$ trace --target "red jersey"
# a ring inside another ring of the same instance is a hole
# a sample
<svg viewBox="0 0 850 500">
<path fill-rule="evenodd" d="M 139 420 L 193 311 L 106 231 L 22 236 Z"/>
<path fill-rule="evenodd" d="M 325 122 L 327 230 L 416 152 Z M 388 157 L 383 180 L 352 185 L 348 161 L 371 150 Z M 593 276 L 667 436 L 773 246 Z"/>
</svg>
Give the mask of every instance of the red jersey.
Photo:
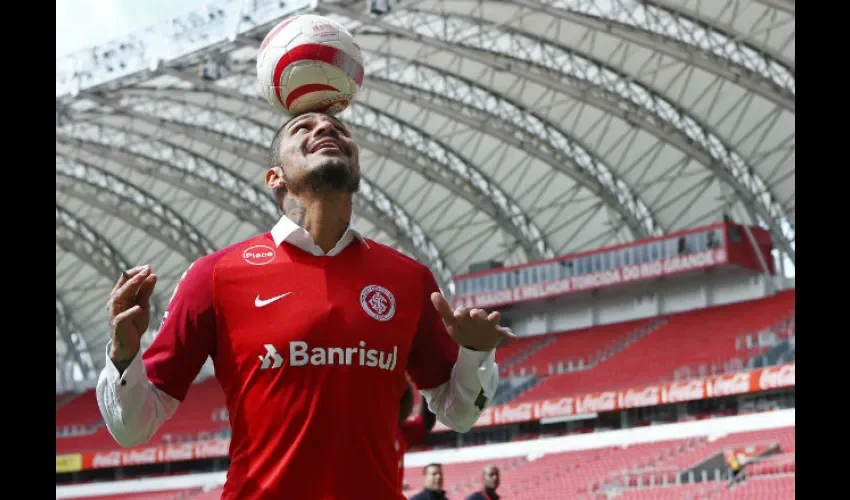
<svg viewBox="0 0 850 500">
<path fill-rule="evenodd" d="M 375 241 L 354 241 L 333 257 L 313 255 L 287 243 L 276 246 L 270 232 L 199 259 L 190 267 L 175 291 L 160 332 L 142 357 L 151 383 L 181 402 L 208 355 L 213 359 L 216 377 L 224 391 L 231 426 L 230 465 L 222 500 L 278 500 L 282 498 L 317 500 L 403 499 L 398 486 L 397 457 L 394 449 L 400 400 L 406 386 L 405 370 L 420 389 L 432 389 L 449 381 L 458 350 L 430 302 L 430 294 L 439 289 L 428 268 Z"/>
<path fill-rule="evenodd" d="M 403 491 L 404 471 L 404 456 L 407 450 L 412 447 L 424 444 L 428 431 L 424 418 L 420 414 L 413 419 L 405 421 L 398 429 L 396 440 L 396 450 L 398 459 L 399 491 Z"/>
</svg>

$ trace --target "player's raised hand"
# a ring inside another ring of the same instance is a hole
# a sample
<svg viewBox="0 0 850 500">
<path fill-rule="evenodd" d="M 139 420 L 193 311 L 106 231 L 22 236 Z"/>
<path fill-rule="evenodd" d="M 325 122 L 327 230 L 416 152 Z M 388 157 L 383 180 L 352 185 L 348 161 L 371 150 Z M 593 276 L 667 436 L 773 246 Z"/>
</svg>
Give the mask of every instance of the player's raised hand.
<svg viewBox="0 0 850 500">
<path fill-rule="evenodd" d="M 478 351 L 488 351 L 494 349 L 504 341 L 509 341 L 517 338 L 510 329 L 499 325 L 500 313 L 495 311 L 489 314 L 482 309 L 461 307 L 453 310 L 441 293 L 434 292 L 431 296 L 432 303 L 442 319 L 449 334 L 455 342 L 464 347 Z"/>
<path fill-rule="evenodd" d="M 112 333 L 112 345 L 109 357 L 115 362 L 132 360 L 140 349 L 141 337 L 147 330 L 150 322 L 150 300 L 158 277 L 151 272 L 150 266 L 139 266 L 122 273 L 111 293 L 107 305 L 108 315 Z"/>
</svg>

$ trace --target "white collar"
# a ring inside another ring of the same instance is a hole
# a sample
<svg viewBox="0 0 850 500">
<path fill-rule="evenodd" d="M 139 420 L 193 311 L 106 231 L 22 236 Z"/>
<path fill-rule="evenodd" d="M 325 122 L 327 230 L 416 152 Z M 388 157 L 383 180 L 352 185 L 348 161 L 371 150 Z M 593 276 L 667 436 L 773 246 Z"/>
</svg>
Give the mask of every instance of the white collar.
<svg viewBox="0 0 850 500">
<path fill-rule="evenodd" d="M 283 242 L 287 242 L 315 256 L 334 256 L 338 254 L 343 250 L 353 241 L 357 239 L 363 242 L 368 249 L 369 245 L 365 238 L 350 223 L 343 235 L 334 247 L 326 254 L 315 243 L 311 236 L 306 230 L 284 215 L 270 231 L 276 246 L 280 246 Z"/>
</svg>

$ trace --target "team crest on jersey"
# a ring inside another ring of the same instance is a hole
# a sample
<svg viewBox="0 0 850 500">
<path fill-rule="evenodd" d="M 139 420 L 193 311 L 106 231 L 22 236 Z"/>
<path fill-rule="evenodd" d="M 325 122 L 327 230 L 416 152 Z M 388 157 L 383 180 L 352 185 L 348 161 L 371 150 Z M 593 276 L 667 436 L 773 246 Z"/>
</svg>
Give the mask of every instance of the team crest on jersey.
<svg viewBox="0 0 850 500">
<path fill-rule="evenodd" d="M 275 260 L 276 256 L 275 248 L 265 245 L 255 245 L 245 249 L 242 255 L 245 262 L 252 265 L 259 266 L 268 264 Z"/>
<path fill-rule="evenodd" d="M 369 285 L 362 289 L 360 297 L 360 302 L 363 309 L 369 316 L 378 321 L 388 321 L 394 316 L 396 309 L 395 299 L 392 293 L 385 288 L 377 285 Z"/>
</svg>

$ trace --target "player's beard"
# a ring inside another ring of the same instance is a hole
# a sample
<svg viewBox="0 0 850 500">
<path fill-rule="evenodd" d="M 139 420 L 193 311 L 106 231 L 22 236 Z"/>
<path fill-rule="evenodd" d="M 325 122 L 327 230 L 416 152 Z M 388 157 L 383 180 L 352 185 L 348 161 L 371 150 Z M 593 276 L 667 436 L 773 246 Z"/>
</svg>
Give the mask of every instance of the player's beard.
<svg viewBox="0 0 850 500">
<path fill-rule="evenodd" d="M 359 189 L 360 181 L 359 173 L 355 172 L 351 167 L 348 160 L 344 159 L 329 158 L 317 166 L 304 172 L 299 179 L 290 178 L 284 173 L 284 177 L 290 192 L 297 193 L 305 189 L 310 189 L 315 192 L 341 191 L 348 194 L 356 193 Z"/>
</svg>

